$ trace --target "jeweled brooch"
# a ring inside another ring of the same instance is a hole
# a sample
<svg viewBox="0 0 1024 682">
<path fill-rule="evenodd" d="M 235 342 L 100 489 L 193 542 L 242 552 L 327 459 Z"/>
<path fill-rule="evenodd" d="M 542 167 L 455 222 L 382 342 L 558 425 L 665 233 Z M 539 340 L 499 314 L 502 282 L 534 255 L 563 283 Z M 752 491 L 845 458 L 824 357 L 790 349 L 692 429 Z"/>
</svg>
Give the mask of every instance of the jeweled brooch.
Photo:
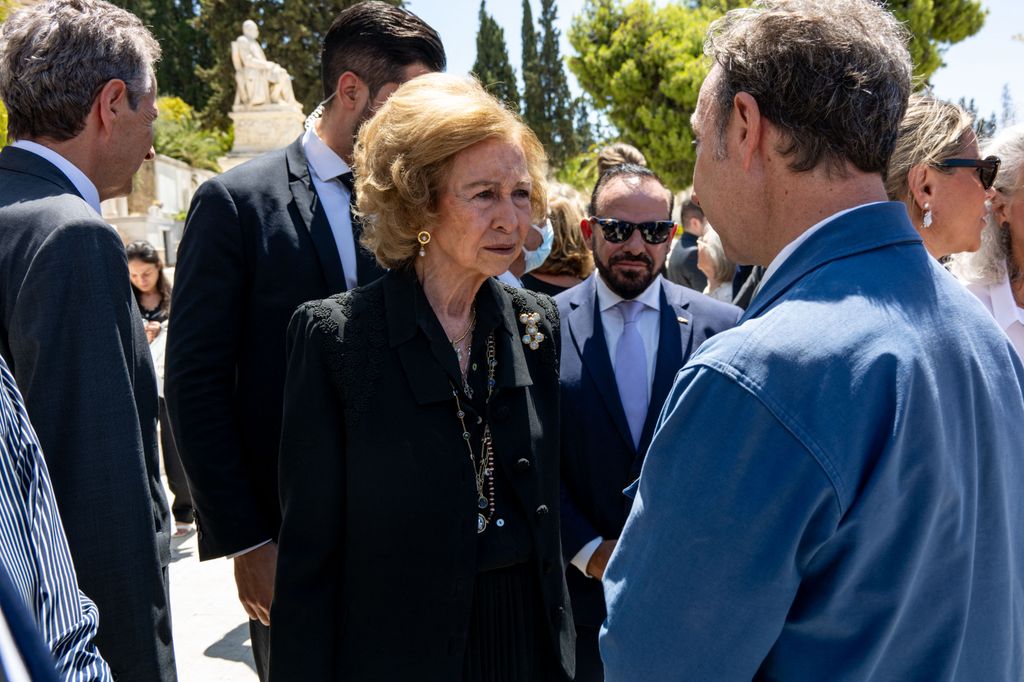
<svg viewBox="0 0 1024 682">
<path fill-rule="evenodd" d="M 524 313 L 519 316 L 519 321 L 526 326 L 526 332 L 521 341 L 532 350 L 537 350 L 545 337 L 543 333 L 539 331 L 538 324 L 540 320 L 540 315 L 534 311 L 530 313 Z"/>
</svg>

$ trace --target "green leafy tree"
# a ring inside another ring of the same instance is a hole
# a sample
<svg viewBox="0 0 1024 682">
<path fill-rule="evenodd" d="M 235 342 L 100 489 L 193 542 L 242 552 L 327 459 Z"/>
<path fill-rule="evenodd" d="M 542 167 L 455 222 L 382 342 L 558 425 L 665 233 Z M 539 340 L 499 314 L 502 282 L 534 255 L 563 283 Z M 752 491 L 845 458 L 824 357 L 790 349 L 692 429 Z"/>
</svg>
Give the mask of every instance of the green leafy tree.
<svg viewBox="0 0 1024 682">
<path fill-rule="evenodd" d="M 522 0 L 522 25 L 521 30 L 522 62 L 521 67 L 524 83 L 522 112 L 525 123 L 535 131 L 539 131 L 547 125 L 544 117 L 545 97 L 539 80 L 540 74 L 538 47 L 538 37 L 534 27 L 531 4 L 529 0 Z"/>
<path fill-rule="evenodd" d="M 157 152 L 185 162 L 195 167 L 219 171 L 217 159 L 225 154 L 231 148 L 232 136 L 222 131 L 203 129 L 192 107 L 180 98 L 174 97 L 160 97 L 157 101 L 159 115 L 154 124 L 154 147 Z"/>
<path fill-rule="evenodd" d="M 702 51 L 707 26 L 729 9 L 751 4 L 744 0 L 690 0 L 684 3 L 656 4 L 651 0 L 587 0 L 581 13 L 575 18 L 568 37 L 576 53 L 568 64 L 586 92 L 619 133 L 618 138 L 640 148 L 653 166 L 671 186 L 684 187 L 691 182 L 694 154 L 689 119 L 695 107 L 699 89 L 710 66 Z M 895 15 L 905 22 L 912 33 L 911 50 L 918 79 L 924 82 L 941 64 L 941 50 L 979 31 L 986 15 L 978 0 L 894 0 L 888 3 Z"/>
<path fill-rule="evenodd" d="M 479 12 L 479 26 L 476 42 L 477 53 L 472 72 L 493 95 L 504 101 L 511 110 L 519 112 L 519 95 L 515 74 L 510 63 L 503 30 L 486 10 L 485 2 L 482 0 Z"/>
<path fill-rule="evenodd" d="M 234 68 L 231 60 L 230 43 L 241 34 L 243 20 L 252 19 L 259 25 L 260 38 L 269 59 L 285 67 L 293 78 L 293 92 L 307 113 L 323 99 L 320 71 L 320 54 L 322 39 L 337 13 L 360 0 L 199 0 L 200 9 L 197 26 L 214 50 L 210 66 L 197 68 L 196 73 L 210 87 L 211 95 L 202 109 L 202 118 L 209 124 L 225 129 L 230 124 L 227 115 L 233 104 L 235 92 Z M 402 5 L 401 0 L 384 0 L 391 4 Z"/>
<path fill-rule="evenodd" d="M 207 34 L 197 28 L 199 6 L 195 0 L 113 0 L 116 4 L 132 12 L 148 26 L 164 50 L 157 68 L 157 79 L 160 92 L 173 94 L 198 107 L 204 106 L 211 93 L 211 89 L 206 81 L 197 77 L 197 69 L 208 68 L 212 63 L 213 57 Z"/>
<path fill-rule="evenodd" d="M 8 123 L 8 114 L 6 108 L 2 102 L 0 102 L 0 147 L 5 147 L 8 143 L 8 137 L 7 133 Z M 0 23 L 6 20 L 11 8 L 10 0 L 0 0 Z"/>
</svg>

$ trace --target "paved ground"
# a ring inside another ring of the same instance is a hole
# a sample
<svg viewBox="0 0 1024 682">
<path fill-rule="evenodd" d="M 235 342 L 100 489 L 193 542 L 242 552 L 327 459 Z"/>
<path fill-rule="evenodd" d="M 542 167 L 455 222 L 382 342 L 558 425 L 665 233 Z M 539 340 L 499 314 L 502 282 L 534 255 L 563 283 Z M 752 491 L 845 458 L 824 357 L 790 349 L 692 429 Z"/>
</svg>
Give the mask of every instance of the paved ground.
<svg viewBox="0 0 1024 682">
<path fill-rule="evenodd" d="M 194 532 L 186 538 L 172 541 L 172 561 L 170 572 L 173 629 L 179 682 L 256 682 L 248 630 L 248 620 L 237 599 L 231 561 L 226 558 L 199 563 L 196 536 Z"/>
</svg>

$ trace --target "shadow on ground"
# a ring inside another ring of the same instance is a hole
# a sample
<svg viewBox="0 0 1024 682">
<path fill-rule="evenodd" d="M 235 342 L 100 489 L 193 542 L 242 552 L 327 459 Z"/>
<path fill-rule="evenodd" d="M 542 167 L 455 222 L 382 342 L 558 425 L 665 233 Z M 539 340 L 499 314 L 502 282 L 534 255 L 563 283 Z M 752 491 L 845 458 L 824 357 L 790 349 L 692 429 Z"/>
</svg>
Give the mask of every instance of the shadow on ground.
<svg viewBox="0 0 1024 682">
<path fill-rule="evenodd" d="M 247 643 L 250 637 L 249 624 L 246 622 L 238 626 L 226 634 L 219 640 L 208 647 L 203 653 L 208 657 L 243 663 L 255 672 L 255 665 L 251 645 Z"/>
</svg>

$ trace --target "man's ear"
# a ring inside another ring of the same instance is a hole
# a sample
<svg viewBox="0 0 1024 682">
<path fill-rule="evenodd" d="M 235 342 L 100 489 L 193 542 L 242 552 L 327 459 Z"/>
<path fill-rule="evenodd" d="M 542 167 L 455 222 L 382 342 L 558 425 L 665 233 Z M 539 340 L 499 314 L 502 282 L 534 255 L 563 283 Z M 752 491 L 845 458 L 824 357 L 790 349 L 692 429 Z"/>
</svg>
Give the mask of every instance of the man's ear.
<svg viewBox="0 0 1024 682">
<path fill-rule="evenodd" d="M 125 109 L 130 109 L 127 87 L 124 81 L 119 79 L 111 79 L 101 89 L 94 101 L 94 109 L 97 113 L 102 131 L 112 131 L 117 115 L 125 113 Z"/>
<path fill-rule="evenodd" d="M 335 94 L 335 98 L 345 110 L 351 110 L 362 109 L 364 105 L 360 103 L 363 91 L 366 90 L 366 86 L 362 79 L 354 73 L 350 71 L 345 71 L 338 79 Z"/>
<path fill-rule="evenodd" d="M 914 202 L 923 214 L 925 208 L 925 204 L 930 204 L 934 199 L 934 193 L 933 178 L 934 170 L 926 164 L 916 164 L 909 169 L 907 180 L 909 193 Z"/>
<path fill-rule="evenodd" d="M 585 240 L 590 241 L 592 237 L 593 232 L 591 223 L 589 219 L 582 219 L 580 226 Z"/>
<path fill-rule="evenodd" d="M 731 131 L 727 129 L 726 135 L 734 135 L 739 151 L 744 170 L 749 171 L 757 154 L 761 147 L 762 137 L 764 133 L 764 120 L 760 113 L 759 107 L 755 98 L 747 92 L 740 92 L 735 95 L 733 102 L 732 115 L 734 121 L 735 129 Z"/>
</svg>

